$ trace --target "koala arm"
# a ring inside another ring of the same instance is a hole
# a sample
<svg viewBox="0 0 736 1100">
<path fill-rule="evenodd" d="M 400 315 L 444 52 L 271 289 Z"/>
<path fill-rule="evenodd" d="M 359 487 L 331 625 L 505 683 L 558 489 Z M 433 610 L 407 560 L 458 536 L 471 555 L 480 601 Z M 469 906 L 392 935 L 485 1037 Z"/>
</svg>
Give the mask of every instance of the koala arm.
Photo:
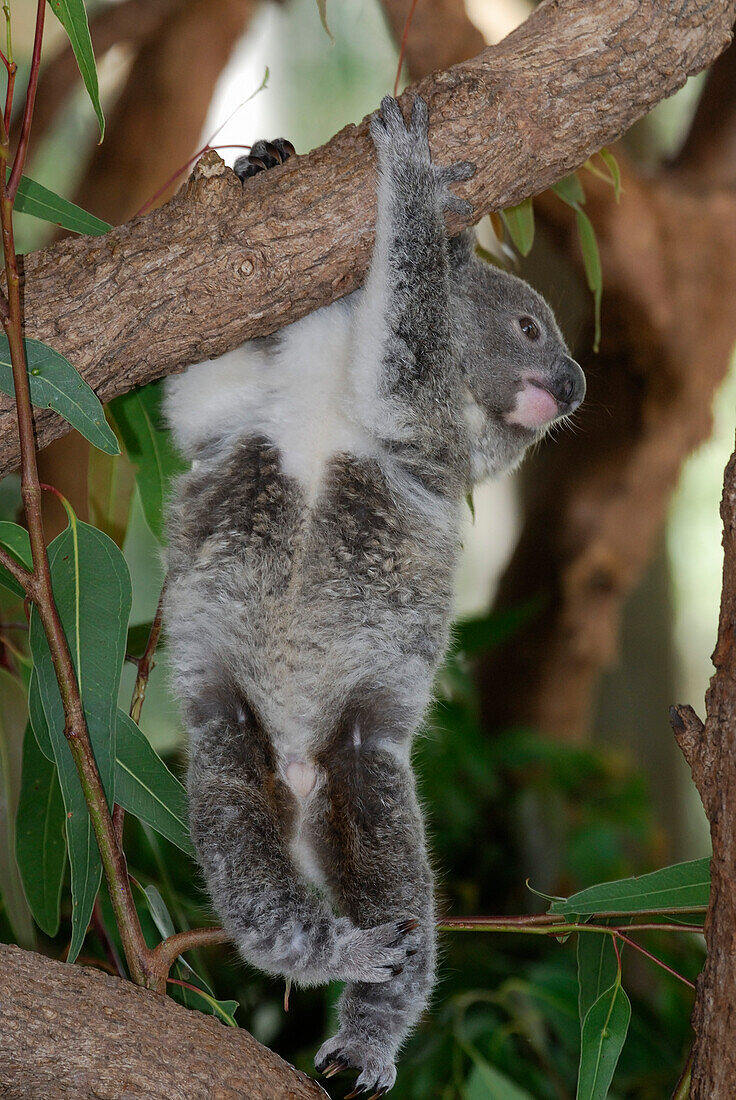
<svg viewBox="0 0 736 1100">
<path fill-rule="evenodd" d="M 443 214 L 448 209 L 468 214 L 472 207 L 449 190 L 448 183 L 469 178 L 475 169 L 467 162 L 440 168 L 430 161 L 427 106 L 419 96 L 414 100 L 410 122 L 406 124 L 397 101 L 387 96 L 370 124 L 378 159 L 378 208 L 374 252 L 367 280 L 355 310 L 352 383 L 355 404 L 367 428 L 421 474 L 422 465 L 439 468 L 447 462 L 447 450 L 462 401 L 462 383 L 459 359 L 455 346 L 450 254 Z"/>
</svg>

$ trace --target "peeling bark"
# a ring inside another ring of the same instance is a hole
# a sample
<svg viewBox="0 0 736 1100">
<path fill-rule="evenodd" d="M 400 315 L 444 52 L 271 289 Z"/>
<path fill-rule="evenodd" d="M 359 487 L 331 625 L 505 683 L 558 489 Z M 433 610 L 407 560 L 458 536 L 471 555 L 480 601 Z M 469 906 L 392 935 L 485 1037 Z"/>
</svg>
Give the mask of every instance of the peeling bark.
<svg viewBox="0 0 736 1100">
<path fill-rule="evenodd" d="M 244 1100 L 318 1100 L 327 1096 L 322 1087 L 253 1039 L 245 1030 L 227 1027 L 213 1018 L 181 1007 L 170 999 L 94 969 L 60 963 L 13 946 L 0 945 L 0 1095 L 6 1100 Z"/>
<path fill-rule="evenodd" d="M 103 401 L 198 360 L 221 354 L 252 336 L 263 335 L 354 289 L 363 279 L 370 253 L 374 212 L 373 155 L 365 123 L 347 127 L 323 147 L 241 185 L 213 154 L 207 154 L 194 180 L 165 207 L 99 237 L 65 241 L 24 258 L 26 334 L 45 341 L 70 358 Z M 474 59 L 421 82 L 414 88 L 429 101 L 434 152 L 438 160 L 470 159 L 477 164 L 477 175 L 461 189 L 475 206 L 474 218 L 543 189 L 582 162 L 590 153 L 619 136 L 636 119 L 714 59 L 730 40 L 735 0 L 709 4 L 706 14 L 698 0 L 653 4 L 632 0 L 623 7 L 602 0 L 547 0 L 514 34 Z M 0 473 L 14 467 L 18 456 L 14 418 L 9 401 L 0 403 Z M 53 413 L 38 412 L 35 423 L 40 447 L 69 429 Z M 457 217 L 449 223 L 452 233 L 463 227 Z"/>
<path fill-rule="evenodd" d="M 691 1090 L 691 1100 L 730 1100 L 736 1093 L 736 1046 L 733 1041 L 736 1024 L 736 604 L 736 452 L 726 467 L 721 508 L 724 554 L 723 583 L 717 645 L 713 655 L 715 670 L 706 697 L 706 719 L 704 724 L 690 706 L 673 707 L 671 716 L 674 733 L 691 769 L 710 824 L 713 848 L 710 903 L 704 927 L 707 947 L 706 963 L 697 983 L 696 1001 L 692 1018 L 695 1036 Z"/>
</svg>

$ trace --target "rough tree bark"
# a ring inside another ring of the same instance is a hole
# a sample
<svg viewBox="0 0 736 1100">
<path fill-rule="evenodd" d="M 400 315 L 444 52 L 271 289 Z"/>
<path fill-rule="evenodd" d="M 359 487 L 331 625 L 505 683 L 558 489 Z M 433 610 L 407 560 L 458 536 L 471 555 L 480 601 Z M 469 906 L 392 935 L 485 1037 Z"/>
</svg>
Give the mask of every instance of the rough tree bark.
<svg viewBox="0 0 736 1100">
<path fill-rule="evenodd" d="M 344 129 L 325 146 L 248 182 L 246 188 L 209 153 L 192 183 L 166 207 L 98 238 L 66 241 L 24 258 L 26 334 L 46 341 L 69 357 L 105 401 L 127 389 L 238 345 L 247 338 L 266 333 L 356 288 L 364 275 L 371 247 L 373 212 L 373 156 L 365 124 Z M 438 74 L 414 87 L 430 102 L 433 143 L 439 160 L 470 159 L 477 164 L 477 174 L 462 190 L 475 206 L 475 218 L 540 190 L 580 164 L 590 153 L 619 136 L 633 121 L 682 85 L 687 76 L 707 66 L 730 41 L 735 0 L 710 3 L 706 14 L 698 0 L 652 4 L 633 0 L 623 8 L 601 0 L 548 0 L 509 38 L 467 63 Z M 13 467 L 18 454 L 10 402 L 0 405 L 0 473 Z M 40 446 L 68 429 L 54 414 L 41 412 L 35 418 Z"/>
<path fill-rule="evenodd" d="M 736 664 L 736 452 L 726 467 L 721 508 L 724 554 L 723 583 L 717 645 L 713 655 L 715 670 L 706 697 L 706 720 L 704 725 L 690 706 L 673 707 L 671 713 L 673 731 L 689 765 L 711 827 L 713 854 L 711 862 L 711 897 L 705 924 L 707 955 L 705 966 L 699 977 L 693 1019 L 695 1037 L 691 1092 L 691 1100 L 730 1100 L 736 1093 L 736 1046 L 733 1039 L 736 1022 Z"/>
<path fill-rule="evenodd" d="M 527 724 L 558 737 L 580 739 L 588 733 L 595 689 L 601 670 L 614 658 L 622 606 L 650 558 L 684 459 L 711 432 L 713 395 L 725 375 L 736 338 L 736 202 L 733 149 L 736 121 L 733 94 L 724 98 L 723 87 L 736 85 L 736 49 L 721 57 L 706 91 L 688 144 L 674 167 L 643 178 L 622 149 L 615 150 L 622 170 L 623 198 L 617 205 L 611 189 L 586 175 L 587 209 L 597 232 L 604 274 L 603 325 L 600 355 L 580 356 L 589 380 L 589 396 L 577 420 L 579 432 L 561 434 L 527 471 L 525 521 L 519 544 L 498 589 L 497 608 L 516 606 L 538 594 L 543 609 L 526 628 L 485 660 L 481 678 L 485 717 L 491 729 Z M 552 193 L 536 201 L 538 216 L 564 251 L 582 268 L 574 217 Z"/>
<path fill-rule="evenodd" d="M 261 1045 L 244 1030 L 227 1027 L 209 1016 L 188 1010 L 163 997 L 105 973 L 77 965 L 67 965 L 12 946 L 0 945 L 0 1095 L 6 1100 L 194 1100 L 316 1100 L 327 1095 L 321 1086 Z"/>
</svg>

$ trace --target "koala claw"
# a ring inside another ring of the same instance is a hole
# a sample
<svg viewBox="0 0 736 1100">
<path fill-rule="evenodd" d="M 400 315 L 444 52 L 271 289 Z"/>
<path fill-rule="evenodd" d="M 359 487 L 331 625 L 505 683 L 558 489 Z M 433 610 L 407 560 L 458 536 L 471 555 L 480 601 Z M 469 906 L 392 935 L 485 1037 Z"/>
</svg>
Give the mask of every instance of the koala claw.
<svg viewBox="0 0 736 1100">
<path fill-rule="evenodd" d="M 277 138 L 272 141 L 262 140 L 256 141 L 252 146 L 249 154 L 237 158 L 234 165 L 234 170 L 242 182 L 258 173 L 283 163 L 297 152 L 291 142 L 283 138 Z"/>
</svg>

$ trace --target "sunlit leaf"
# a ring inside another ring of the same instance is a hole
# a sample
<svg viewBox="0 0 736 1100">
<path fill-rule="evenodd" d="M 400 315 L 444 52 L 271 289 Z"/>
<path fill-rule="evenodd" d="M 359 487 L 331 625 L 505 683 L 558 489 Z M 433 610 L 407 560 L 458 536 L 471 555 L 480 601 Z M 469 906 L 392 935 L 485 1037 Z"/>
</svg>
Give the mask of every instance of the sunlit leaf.
<svg viewBox="0 0 736 1100">
<path fill-rule="evenodd" d="M 15 210 L 20 212 L 60 226 L 76 233 L 90 235 L 100 235 L 110 231 L 110 224 L 98 218 L 28 177 L 24 175 L 20 180 L 15 200 Z"/>
<path fill-rule="evenodd" d="M 621 192 L 621 179 L 620 168 L 614 155 L 606 148 L 602 148 L 599 152 L 599 154 L 606 164 L 611 174 L 611 180 L 614 187 L 614 191 L 616 202 L 620 202 Z"/>
<path fill-rule="evenodd" d="M 576 210 L 576 218 L 584 265 L 588 286 L 594 296 L 595 326 L 594 345 L 594 352 L 599 350 L 601 326 L 602 272 L 599 252 L 594 230 L 589 218 L 582 210 Z"/>
<path fill-rule="evenodd" d="M 164 542 L 164 505 L 170 490 L 171 479 L 186 468 L 162 420 L 161 411 L 162 383 L 153 383 L 125 394 L 110 403 L 109 409 L 124 445 L 126 452 L 136 471 L 136 478 L 144 514 L 149 527 L 159 542 Z"/>
<path fill-rule="evenodd" d="M 88 473 L 88 495 L 89 517 L 91 523 L 106 534 L 122 549 L 128 526 L 132 499 L 135 488 L 135 473 L 125 453 L 113 457 L 94 448 L 90 450 Z"/>
<path fill-rule="evenodd" d="M 116 801 L 127 811 L 146 823 L 188 855 L 194 856 L 194 849 L 187 823 L 187 798 L 185 789 L 156 753 L 136 724 L 125 712 L 118 710 L 117 747 Z"/>
<path fill-rule="evenodd" d="M 20 681 L 7 670 L 0 668 L 0 889 L 7 915 L 17 940 L 22 946 L 31 946 L 33 942 L 33 930 L 30 912 L 25 898 L 15 852 L 16 817 L 21 786 L 23 743 L 27 720 L 26 696 Z"/>
<path fill-rule="evenodd" d="M 528 255 L 533 245 L 535 224 L 532 197 L 524 200 L 516 206 L 507 208 L 501 211 L 501 216 L 512 240 L 519 252 L 524 256 Z"/>
<path fill-rule="evenodd" d="M 21 791 L 16 821 L 16 855 L 26 898 L 36 923 L 50 937 L 55 936 L 59 928 L 61 892 L 66 860 L 65 811 L 55 765 L 40 751 L 36 738 L 29 726 L 24 737 Z"/>
<path fill-rule="evenodd" d="M 660 910 L 701 908 L 707 906 L 710 892 L 710 859 L 703 859 L 672 865 L 648 874 L 612 881 L 587 888 L 566 899 L 553 901 L 548 912 L 567 916 L 573 914 L 588 916 L 603 912 L 614 914 L 628 914 L 634 912 L 650 912 Z"/>
<path fill-rule="evenodd" d="M 630 1002 L 618 980 L 596 1000 L 587 1013 L 581 1031 L 581 1053 L 576 1100 L 605 1100 L 625 1041 L 631 1016 Z"/>
<path fill-rule="evenodd" d="M 101 881 L 102 867 L 95 838 L 75 764 L 63 731 L 63 722 L 48 723 L 41 697 L 37 672 L 34 667 L 29 692 L 29 715 L 34 734 L 41 749 L 50 744 L 57 762 L 58 775 L 64 806 L 64 817 L 71 872 L 72 920 L 72 932 L 67 961 L 72 962 L 76 959 L 83 944 Z"/>
<path fill-rule="evenodd" d="M 13 558 L 28 569 L 32 569 L 32 558 L 29 535 L 26 529 L 15 523 L 3 519 L 0 523 L 0 544 L 8 550 Z M 0 585 L 17 595 L 23 597 L 25 593 L 22 587 L 18 582 L 4 567 L 0 566 Z"/>
<path fill-rule="evenodd" d="M 102 406 L 94 392 L 65 357 L 38 340 L 27 338 L 24 342 L 28 369 L 31 403 L 40 408 L 52 408 L 97 447 L 110 454 L 119 454 L 119 449 L 115 435 L 107 423 Z M 15 394 L 9 344 L 6 335 L 0 335 L 0 390 L 12 398 Z"/>
<path fill-rule="evenodd" d="M 81 75 L 98 119 L 101 142 L 104 136 L 105 122 L 100 100 L 96 65 L 91 40 L 87 16 L 83 0 L 48 0 L 53 11 L 67 32 Z"/>
</svg>

